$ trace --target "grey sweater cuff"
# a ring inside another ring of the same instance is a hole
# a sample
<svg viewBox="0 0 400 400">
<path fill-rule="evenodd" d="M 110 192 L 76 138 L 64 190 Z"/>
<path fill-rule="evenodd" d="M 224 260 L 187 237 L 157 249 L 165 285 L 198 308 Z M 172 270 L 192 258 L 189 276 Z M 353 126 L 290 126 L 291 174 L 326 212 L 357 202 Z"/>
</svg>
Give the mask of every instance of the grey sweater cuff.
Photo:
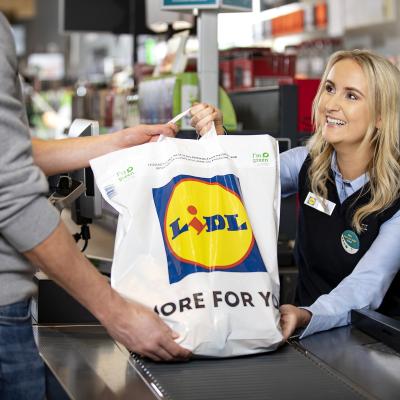
<svg viewBox="0 0 400 400">
<path fill-rule="evenodd" d="M 13 247 L 20 252 L 24 252 L 30 250 L 45 240 L 55 229 L 58 225 L 60 220 L 60 216 L 56 209 L 51 205 L 45 197 L 37 197 L 36 199 L 19 212 L 17 217 L 12 220 L 10 224 L 2 231 L 2 234 Z"/>
</svg>

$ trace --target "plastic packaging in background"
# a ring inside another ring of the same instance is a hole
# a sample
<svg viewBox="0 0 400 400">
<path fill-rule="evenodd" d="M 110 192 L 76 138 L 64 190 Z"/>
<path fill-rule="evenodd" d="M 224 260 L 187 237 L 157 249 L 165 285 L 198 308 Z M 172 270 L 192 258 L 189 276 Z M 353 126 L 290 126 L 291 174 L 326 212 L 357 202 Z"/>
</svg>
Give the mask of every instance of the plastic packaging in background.
<svg viewBox="0 0 400 400">
<path fill-rule="evenodd" d="M 114 152 L 91 161 L 97 184 L 106 200 L 120 213 L 117 231 L 111 278 L 112 286 L 124 297 L 135 300 L 151 308 L 181 336 L 176 341 L 199 356 L 228 357 L 274 350 L 282 340 L 279 324 L 279 280 L 277 262 L 277 244 L 280 202 L 279 158 L 276 140 L 267 135 L 245 136 L 217 136 L 214 130 L 198 141 L 167 138 L 161 141 Z"/>
</svg>

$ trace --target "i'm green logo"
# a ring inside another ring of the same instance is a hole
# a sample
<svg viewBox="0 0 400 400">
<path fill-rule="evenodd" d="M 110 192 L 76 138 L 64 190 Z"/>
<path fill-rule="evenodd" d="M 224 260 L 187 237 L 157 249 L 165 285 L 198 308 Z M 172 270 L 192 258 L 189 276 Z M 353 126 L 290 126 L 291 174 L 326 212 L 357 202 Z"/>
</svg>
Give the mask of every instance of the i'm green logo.
<svg viewBox="0 0 400 400">
<path fill-rule="evenodd" d="M 269 153 L 267 152 L 263 152 L 261 153 L 253 153 L 253 163 L 268 163 L 269 159 Z"/>
<path fill-rule="evenodd" d="M 129 177 L 133 175 L 134 174 L 134 170 L 133 166 L 128 166 L 126 169 L 118 171 L 117 173 L 117 177 L 120 182 L 124 181 L 125 180 Z"/>
</svg>

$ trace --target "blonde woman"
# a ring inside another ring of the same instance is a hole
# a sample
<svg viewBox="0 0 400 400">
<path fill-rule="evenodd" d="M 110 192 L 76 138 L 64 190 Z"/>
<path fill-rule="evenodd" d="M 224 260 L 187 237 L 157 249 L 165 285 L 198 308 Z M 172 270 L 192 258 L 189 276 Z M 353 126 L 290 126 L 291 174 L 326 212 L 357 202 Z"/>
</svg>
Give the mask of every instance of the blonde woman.
<svg viewBox="0 0 400 400">
<path fill-rule="evenodd" d="M 324 330 L 349 324 L 351 309 L 376 309 L 381 305 L 387 313 L 400 315 L 400 305 L 392 294 L 384 296 L 400 267 L 400 152 L 399 148 L 400 72 L 389 61 L 368 51 L 355 50 L 335 52 L 329 60 L 313 104 L 313 117 L 315 132 L 306 147 L 298 147 L 281 154 L 281 174 L 282 196 L 288 196 L 298 192 L 300 201 L 298 229 L 295 252 L 299 273 L 296 302 L 299 307 L 288 305 L 281 305 L 281 324 L 284 336 L 288 338 L 296 328 L 305 328 L 302 337 Z M 205 132 L 213 119 L 216 125 L 218 133 L 222 132 L 222 116 L 218 109 L 205 104 L 199 104 L 192 108 L 192 125 L 201 133 Z M 400 289 L 397 276 L 395 286 Z"/>
</svg>

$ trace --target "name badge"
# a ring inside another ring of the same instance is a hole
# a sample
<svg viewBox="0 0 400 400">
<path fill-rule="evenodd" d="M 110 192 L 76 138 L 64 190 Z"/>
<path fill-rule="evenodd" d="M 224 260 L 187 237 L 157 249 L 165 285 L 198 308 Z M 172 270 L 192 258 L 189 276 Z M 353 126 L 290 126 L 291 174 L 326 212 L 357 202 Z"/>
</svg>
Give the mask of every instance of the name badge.
<svg viewBox="0 0 400 400">
<path fill-rule="evenodd" d="M 330 216 L 335 208 L 336 204 L 328 200 L 324 200 L 320 199 L 320 197 L 311 192 L 309 192 L 304 202 L 304 204 L 308 206 L 326 214 Z"/>
</svg>

